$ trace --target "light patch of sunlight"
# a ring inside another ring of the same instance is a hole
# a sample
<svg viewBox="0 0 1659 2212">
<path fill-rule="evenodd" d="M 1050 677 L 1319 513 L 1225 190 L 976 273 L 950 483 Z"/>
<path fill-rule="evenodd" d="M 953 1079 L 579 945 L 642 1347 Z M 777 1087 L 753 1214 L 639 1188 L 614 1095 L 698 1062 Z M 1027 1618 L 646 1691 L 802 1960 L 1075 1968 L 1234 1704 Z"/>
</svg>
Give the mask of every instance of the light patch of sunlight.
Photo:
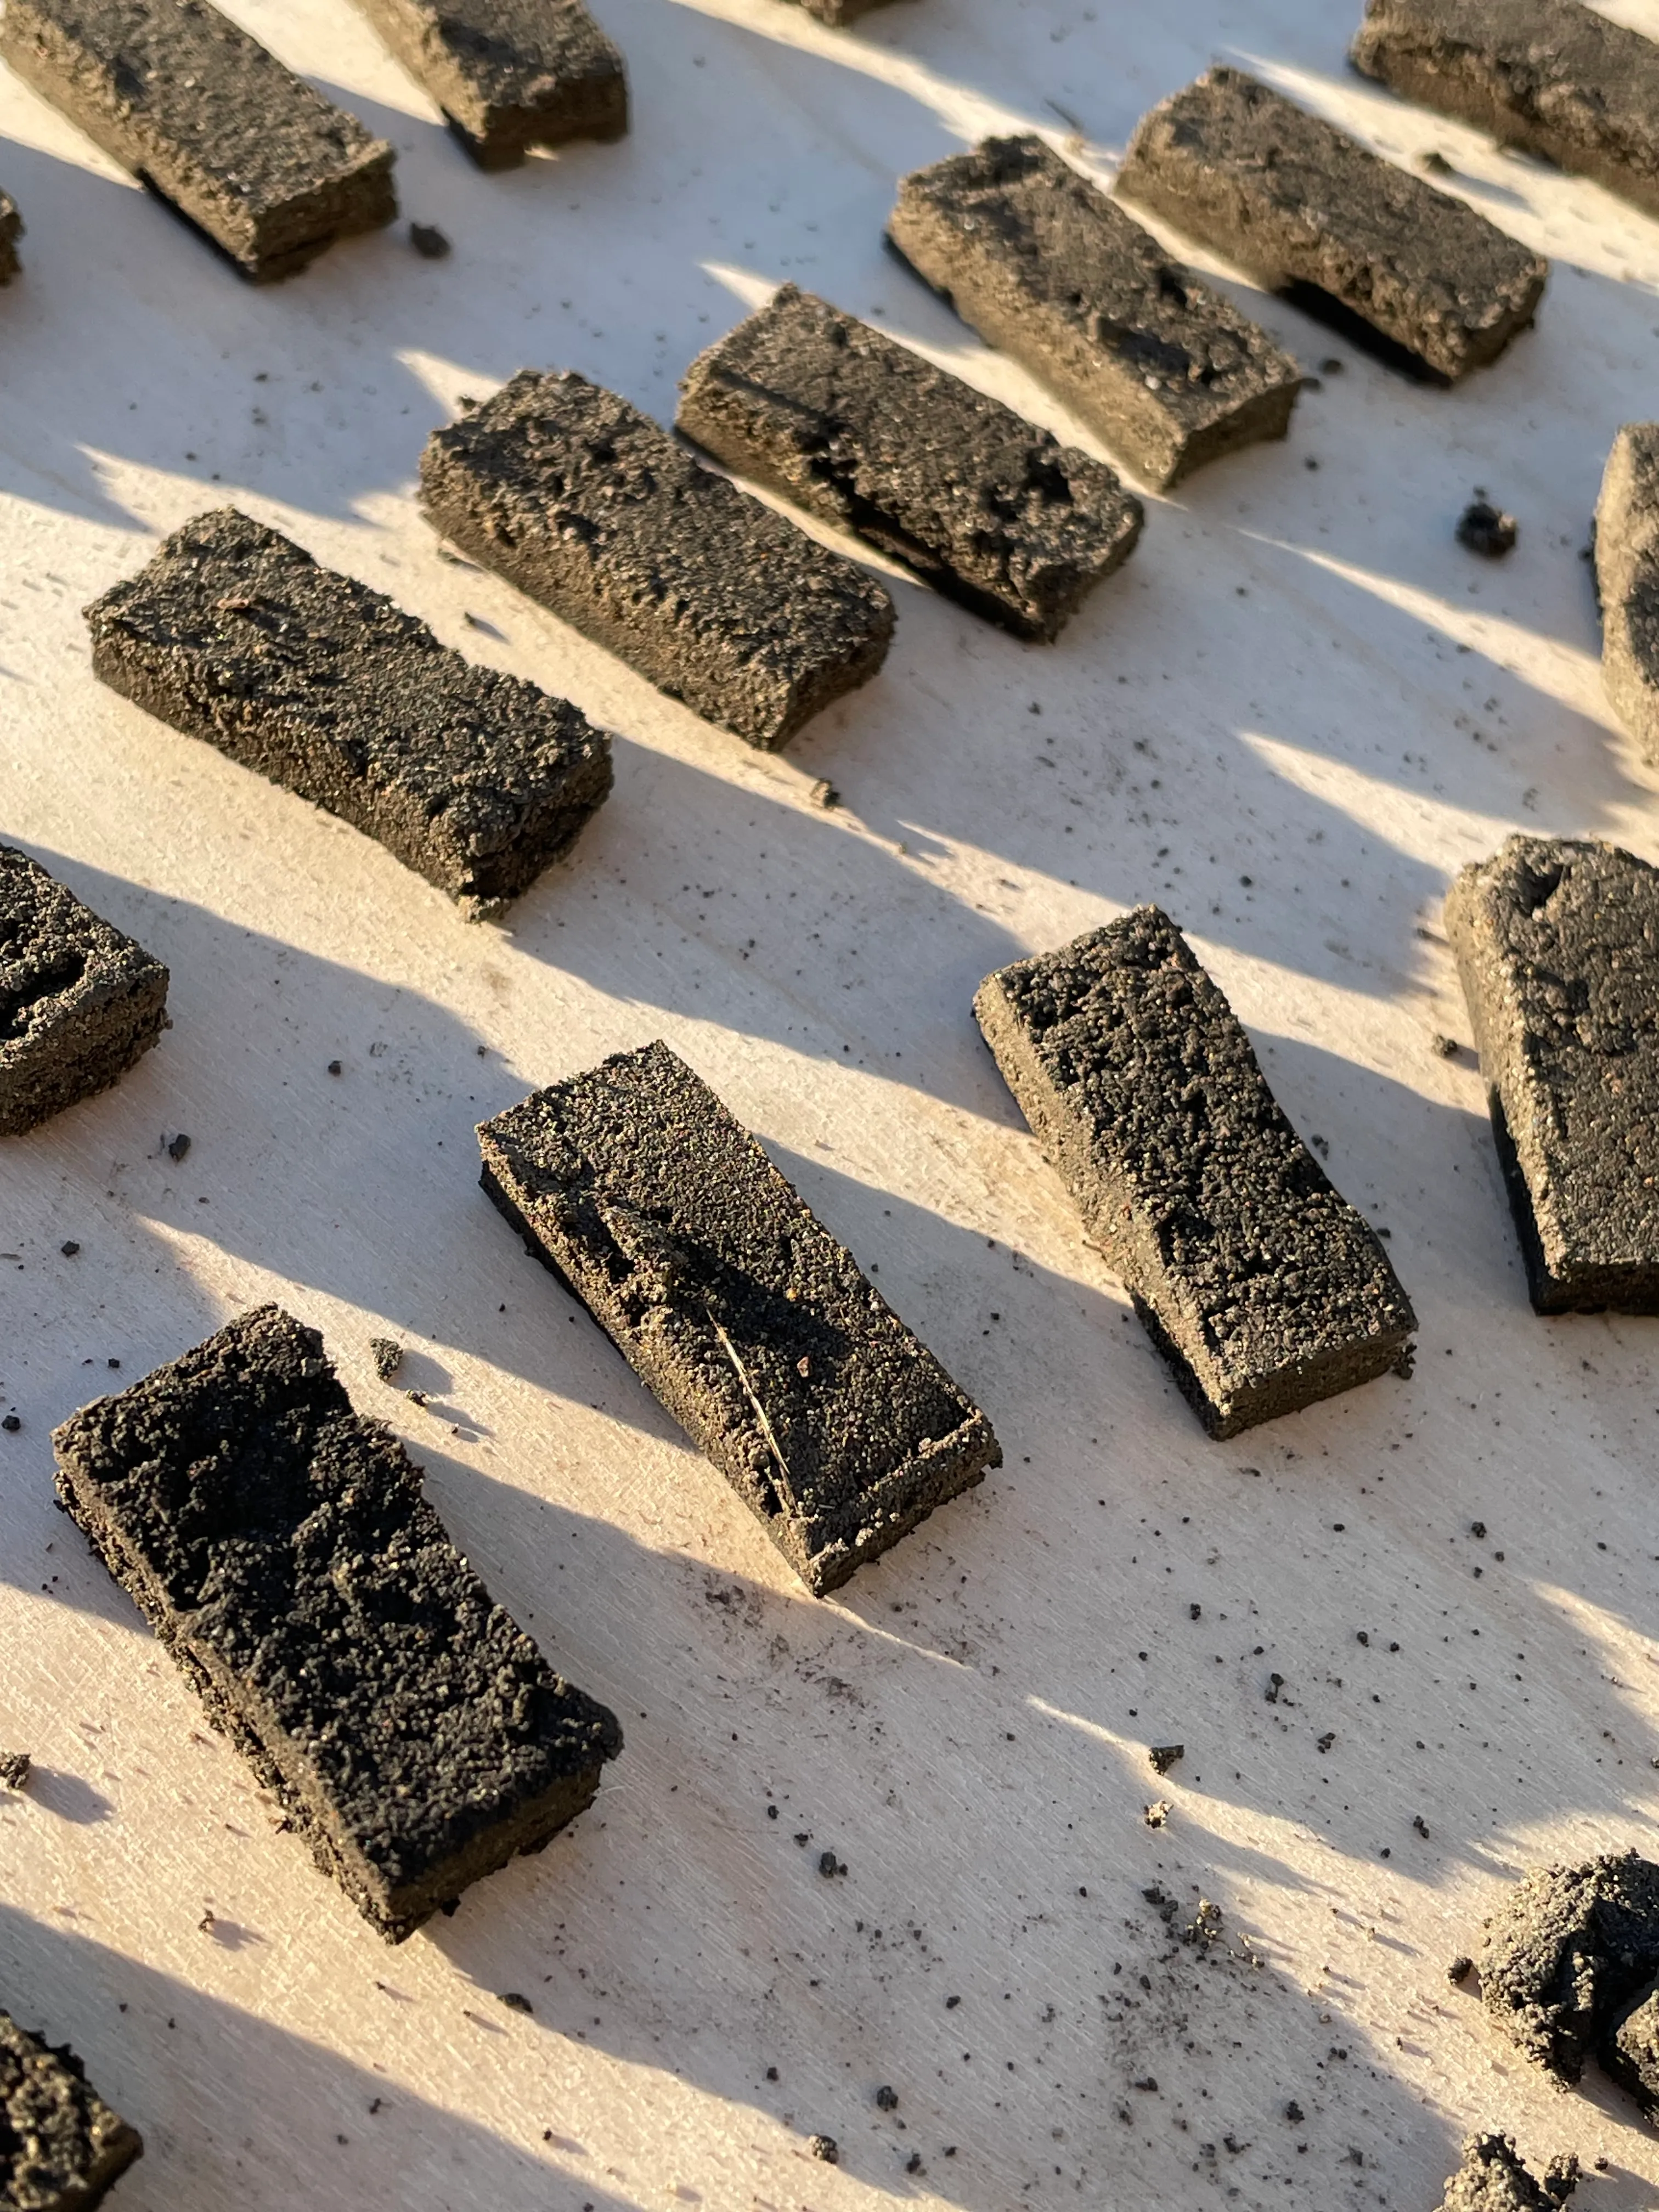
<svg viewBox="0 0 1659 2212">
<path fill-rule="evenodd" d="M 1340 813 L 1407 857 L 1450 873 L 1469 860 L 1486 856 L 1518 824 L 1511 818 L 1462 807 L 1403 788 L 1397 781 L 1376 776 L 1324 754 L 1246 728 L 1239 732 L 1242 743 L 1278 778 Z"/>
<path fill-rule="evenodd" d="M 1291 556 L 1401 611 L 1457 644 L 1466 645 L 1510 672 L 1522 675 L 1531 685 L 1563 705 L 1613 730 L 1614 726 L 1601 702 L 1599 659 L 1588 650 L 1541 636 L 1521 623 L 1267 533 L 1246 531 L 1241 536 Z"/>
<path fill-rule="evenodd" d="M 710 260 L 700 264 L 703 272 L 725 287 L 752 313 L 768 305 L 780 287 L 777 283 L 732 264 Z"/>
<path fill-rule="evenodd" d="M 1606 1683 L 1623 1693 L 1635 1716 L 1646 1726 L 1659 1731 L 1659 1649 L 1645 1636 L 1617 1615 L 1565 1587 L 1540 1582 L 1534 1585 L 1537 1598 L 1555 1611 L 1587 1644 L 1600 1662 Z"/>
<path fill-rule="evenodd" d="M 1053 129 L 1053 117 L 1033 117 L 943 76 L 920 59 L 855 39 L 817 22 L 803 9 L 781 6 L 765 10 L 764 27 L 755 20 L 756 11 L 741 0 L 676 0 L 699 14 L 769 38 L 775 44 L 829 58 L 845 69 L 860 72 L 905 94 L 936 115 L 941 124 L 969 145 L 988 136 L 1037 131 L 1058 145 L 1066 135 Z"/>
<path fill-rule="evenodd" d="M 416 347 L 397 348 L 395 357 L 419 386 L 447 411 L 453 410 L 459 391 L 465 390 L 485 395 L 479 392 L 480 373 L 444 357 Z M 495 388 L 497 380 L 485 373 L 481 379 L 486 392 Z"/>
</svg>

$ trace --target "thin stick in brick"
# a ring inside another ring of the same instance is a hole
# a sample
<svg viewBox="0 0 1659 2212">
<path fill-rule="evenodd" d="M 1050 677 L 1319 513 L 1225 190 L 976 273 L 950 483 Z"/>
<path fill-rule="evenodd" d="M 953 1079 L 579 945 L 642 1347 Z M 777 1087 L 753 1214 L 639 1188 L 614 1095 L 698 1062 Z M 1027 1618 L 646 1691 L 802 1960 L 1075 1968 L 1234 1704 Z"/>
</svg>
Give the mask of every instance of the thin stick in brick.
<svg viewBox="0 0 1659 2212">
<path fill-rule="evenodd" d="M 1063 947 L 993 974 L 974 1002 L 979 1025 L 1031 1129 L 1079 1206 L 1087 1232 L 1127 1286 L 1138 1315 L 1209 1434 L 1221 1438 L 1408 1365 L 1416 1317 L 1374 1231 L 1335 1189 L 1273 1099 L 1242 1025 L 1169 918 L 1148 905 Z"/>
<path fill-rule="evenodd" d="M 1547 276 L 1547 263 L 1466 204 L 1380 158 L 1347 134 L 1241 71 L 1218 67 L 1150 112 L 1135 130 L 1117 189 L 1234 263 L 1260 282 L 1416 376 L 1448 384 L 1493 361 L 1533 319 Z"/>
<path fill-rule="evenodd" d="M 172 205 L 256 282 L 294 274 L 337 239 L 386 225 L 396 216 L 392 148 L 321 95 L 206 0 L 7 0 L 0 23 L 0 57 L 118 162 Z"/>
<path fill-rule="evenodd" d="M 787 519 L 695 461 L 674 439 L 623 398 L 574 374 L 521 372 L 484 404 L 430 436 L 421 462 L 422 502 L 433 526 L 472 557 L 635 666 L 662 691 L 757 747 L 777 749 L 816 713 L 877 673 L 888 649 L 895 619 L 891 594 L 861 567 L 819 544 Z"/>
<path fill-rule="evenodd" d="M 1532 1304 L 1540 1313 L 1605 1310 L 1659 1313 L 1659 870 L 1629 853 L 1600 842 L 1516 836 L 1489 860 L 1464 868 L 1446 900 L 1445 927 L 1458 964 L 1487 1091 L 1494 1136 L 1523 1254 Z"/>
<path fill-rule="evenodd" d="M 904 178 L 889 226 L 889 242 L 984 340 L 1008 353 L 1060 397 L 1148 484 L 1164 489 L 1199 467 L 1247 444 L 1285 436 L 1303 375 L 1296 362 L 1224 296 L 1176 261 L 1118 204 L 1034 135 L 992 140 Z"/>
<path fill-rule="evenodd" d="M 786 284 L 769 305 L 695 361 L 684 380 L 677 428 L 730 467 L 863 537 L 964 605 L 1028 639 L 1052 640 L 1086 593 L 1125 561 L 1140 536 L 1145 512 L 1111 470 L 858 319 Z"/>
<path fill-rule="evenodd" d="M 574 139 L 615 140 L 628 129 L 628 94 L 623 58 L 580 0 L 357 0 L 357 4 L 402 64 L 439 105 L 455 137 L 482 169 L 498 170 L 521 164 L 532 146 L 556 146 Z"/>
<path fill-rule="evenodd" d="M 474 1881 L 540 1846 L 587 1806 L 622 1739 L 613 1715 L 559 1677 L 452 1544 L 403 1445 L 386 1425 L 356 1414 L 315 1331 L 270 1304 L 252 1310 L 125 1393 L 89 1405 L 55 1432 L 58 1496 L 112 1573 L 133 1598 L 187 1679 L 328 1873 L 386 1941 L 399 1942 Z"/>
<path fill-rule="evenodd" d="M 723 1474 L 805 1584 L 823 1595 L 1002 1461 L 989 1424 L 902 1322 L 746 1131 L 688 1066 L 659 1042 L 543 1091 L 479 1127 L 483 1188 L 536 1256 L 580 1299 L 672 1416 Z"/>
<path fill-rule="evenodd" d="M 1659 44 L 1577 0 L 1371 0 L 1351 52 L 1356 67 L 1407 99 L 1488 131 L 1502 143 L 1542 156 L 1562 170 L 1591 178 L 1652 214 L 1659 214 Z"/>
<path fill-rule="evenodd" d="M 286 538 L 230 507 L 202 515 L 168 538 L 139 576 L 113 587 L 87 609 L 95 673 L 147 711 L 353 823 L 458 902 L 470 919 L 496 914 L 567 848 L 611 789 L 611 741 L 573 706 L 520 678 L 474 665 L 440 642 L 427 625 L 369 586 L 324 568 Z"/>
<path fill-rule="evenodd" d="M 0 845 L 0 1135 L 19 1134 L 116 1083 L 159 1039 L 167 1024 L 167 969 L 137 944 L 94 913 L 22 851 Z"/>
<path fill-rule="evenodd" d="M 1636 423 L 1622 427 L 1615 438 L 1607 463 L 1595 516 L 1595 562 L 1602 623 L 1602 682 L 1609 702 L 1650 760 L 1659 760 L 1659 423 Z"/>
<path fill-rule="evenodd" d="M 142 2137 L 89 2087 L 82 2062 L 65 2046 L 52 2046 L 0 2010 L 0 2205 L 19 2208 L 19 2212 L 89 2212 L 143 2151 Z"/>
</svg>

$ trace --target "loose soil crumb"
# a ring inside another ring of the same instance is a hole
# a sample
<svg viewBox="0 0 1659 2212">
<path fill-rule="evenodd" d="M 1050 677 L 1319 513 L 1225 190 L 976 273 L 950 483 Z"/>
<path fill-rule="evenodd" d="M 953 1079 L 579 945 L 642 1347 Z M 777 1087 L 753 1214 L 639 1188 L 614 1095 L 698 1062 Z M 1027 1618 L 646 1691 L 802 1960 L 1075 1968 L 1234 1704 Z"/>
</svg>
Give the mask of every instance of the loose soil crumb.
<svg viewBox="0 0 1659 2212">
<path fill-rule="evenodd" d="M 809 2139 L 807 2146 L 810 2154 L 825 2163 L 834 2165 L 839 2164 L 839 2148 L 835 2139 L 822 2134 L 816 2134 Z"/>
<path fill-rule="evenodd" d="M 1466 549 L 1485 558 L 1501 558 L 1511 551 L 1517 541 L 1518 528 L 1515 519 L 1483 499 L 1476 499 L 1465 508 L 1456 526 L 1456 539 Z"/>
<path fill-rule="evenodd" d="M 13 1791 L 22 1791 L 28 1783 L 32 1770 L 32 1761 L 29 1754 L 23 1753 L 0 1753 L 0 1786 Z"/>
<path fill-rule="evenodd" d="M 447 258 L 452 250 L 451 243 L 444 232 L 435 226 L 410 222 L 410 242 L 418 256 L 432 261 Z"/>
<path fill-rule="evenodd" d="M 376 1337 L 370 1340 L 370 1350 L 377 1375 L 383 1382 L 390 1381 L 398 1372 L 404 1357 L 404 1346 L 397 1340 L 384 1337 Z"/>
<path fill-rule="evenodd" d="M 1150 1763 L 1160 1776 L 1167 1773 L 1184 1755 L 1184 1743 L 1150 1747 L 1148 1753 Z"/>
</svg>

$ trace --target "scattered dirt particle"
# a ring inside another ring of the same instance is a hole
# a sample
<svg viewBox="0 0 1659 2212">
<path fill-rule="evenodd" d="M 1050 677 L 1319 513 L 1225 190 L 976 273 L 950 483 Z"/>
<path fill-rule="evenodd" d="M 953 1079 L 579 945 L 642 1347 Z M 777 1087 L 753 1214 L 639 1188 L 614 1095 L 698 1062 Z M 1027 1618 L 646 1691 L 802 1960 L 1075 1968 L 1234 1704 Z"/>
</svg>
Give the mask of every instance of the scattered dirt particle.
<svg viewBox="0 0 1659 2212">
<path fill-rule="evenodd" d="M 191 1139 L 187 1133 L 179 1132 L 166 1143 L 166 1152 L 174 1163 L 182 1163 L 191 1149 Z"/>
<path fill-rule="evenodd" d="M 74 1240 L 66 1240 L 61 1247 L 62 1256 L 71 1258 L 78 1255 L 82 1248 L 79 1243 Z"/>
<path fill-rule="evenodd" d="M 400 1368 L 404 1356 L 404 1347 L 398 1340 L 379 1336 L 370 1339 L 369 1348 L 377 1375 L 381 1381 L 389 1382 Z"/>
<path fill-rule="evenodd" d="M 1495 559 L 1509 555 L 1517 542 L 1518 528 L 1515 519 L 1481 497 L 1471 501 L 1458 520 L 1455 533 L 1458 541 L 1464 548 L 1484 558 Z"/>
<path fill-rule="evenodd" d="M 533 2008 L 530 2001 L 520 1993 L 514 1991 L 502 1992 L 499 2001 L 507 2009 L 533 2017 Z"/>
<path fill-rule="evenodd" d="M 1151 1829 L 1161 1829 L 1168 1826 L 1173 1809 L 1170 1801 L 1161 1799 L 1146 1805 L 1143 1816 L 1146 1825 Z"/>
<path fill-rule="evenodd" d="M 447 258 L 452 251 L 451 242 L 445 233 L 436 226 L 411 222 L 410 228 L 410 241 L 416 254 L 424 259 L 435 260 Z"/>
<path fill-rule="evenodd" d="M 32 1762 L 29 1754 L 23 1753 L 0 1753 L 0 1786 L 13 1791 L 22 1791 L 28 1783 L 32 1770 Z"/>
<path fill-rule="evenodd" d="M 1459 1954 L 1449 1962 L 1446 1970 L 1448 1981 L 1452 1986 L 1461 1986 L 1468 1979 L 1474 1970 L 1474 1960 L 1466 1954 Z"/>
<path fill-rule="evenodd" d="M 1286 2123 L 1292 2125 L 1299 2125 L 1304 2122 L 1305 2116 L 1300 2105 L 1294 2099 L 1286 2102 L 1284 2111 L 1284 2118 Z"/>
<path fill-rule="evenodd" d="M 875 2103 L 879 2110 L 889 2112 L 897 2109 L 899 2100 L 896 2091 L 890 2085 L 883 2085 L 878 2088 L 875 2094 Z"/>
<path fill-rule="evenodd" d="M 1148 1753 L 1149 1761 L 1155 1771 L 1160 1775 L 1165 1774 L 1184 1757 L 1184 1744 L 1180 1743 L 1150 1747 Z"/>
<path fill-rule="evenodd" d="M 839 2164 L 839 2148 L 835 2139 L 824 2134 L 816 2134 L 809 2138 L 807 2148 L 811 2155 L 824 2163 L 834 2166 Z"/>
</svg>

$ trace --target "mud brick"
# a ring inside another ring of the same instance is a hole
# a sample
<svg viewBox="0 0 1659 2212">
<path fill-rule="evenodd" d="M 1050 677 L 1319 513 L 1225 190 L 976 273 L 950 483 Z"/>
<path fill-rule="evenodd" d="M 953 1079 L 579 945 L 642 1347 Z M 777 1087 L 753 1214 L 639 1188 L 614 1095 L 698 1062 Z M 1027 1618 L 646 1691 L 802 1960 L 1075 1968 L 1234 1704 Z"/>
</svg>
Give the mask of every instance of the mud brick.
<svg viewBox="0 0 1659 2212">
<path fill-rule="evenodd" d="M 1514 836 L 1491 860 L 1464 869 L 1446 901 L 1446 925 L 1468 1004 L 1496 1139 L 1536 1310 L 1659 1312 L 1659 872 L 1630 854 L 1600 842 Z"/>
<path fill-rule="evenodd" d="M 82 2063 L 66 2048 L 51 2046 L 0 2011 L 0 2205 L 23 2212 L 89 2212 L 143 2151 L 142 2138 L 88 2085 Z"/>
<path fill-rule="evenodd" d="M 290 540 L 229 507 L 200 516 L 166 541 L 145 569 L 87 608 L 96 674 L 148 711 L 351 823 L 456 900 L 471 918 L 498 913 L 570 844 L 611 788 L 610 740 L 573 707 L 520 678 L 477 666 L 441 644 L 428 626 L 368 586 L 324 568 Z"/>
<path fill-rule="evenodd" d="M 1139 537 L 1145 512 L 1113 471 L 858 319 L 786 284 L 769 305 L 700 356 L 684 380 L 677 427 L 724 463 L 901 560 L 947 596 L 1026 638 L 1052 640 L 1089 590 L 1123 563 Z"/>
<path fill-rule="evenodd" d="M 787 520 L 696 462 L 665 430 L 620 397 L 575 374 L 522 372 L 478 409 L 430 436 L 421 462 L 422 499 L 429 520 L 462 550 L 638 669 L 662 691 L 760 748 L 778 749 L 814 714 L 875 674 L 885 656 L 896 618 L 890 592 L 856 564 L 820 545 Z"/>
<path fill-rule="evenodd" d="M 1579 2081 L 1584 2063 L 1618 2023 L 1632 1998 L 1647 1991 L 1659 1969 L 1659 1866 L 1632 1851 L 1573 1864 L 1559 1864 L 1534 1870 L 1513 1888 L 1490 1921 L 1480 1964 L 1482 2001 L 1492 2021 L 1528 2057 L 1567 2086 Z"/>
<path fill-rule="evenodd" d="M 441 106 L 455 136 L 482 168 L 495 170 L 519 165 L 532 145 L 554 146 L 576 138 L 617 139 L 628 129 L 628 98 L 623 58 L 580 0 L 357 0 L 357 4 L 401 63 Z"/>
<path fill-rule="evenodd" d="M 0 57 L 115 159 L 172 204 L 256 281 L 281 277 L 297 270 L 338 237 L 380 227 L 396 216 L 392 148 L 327 100 L 205 0 L 7 0 L 0 26 Z"/>
<path fill-rule="evenodd" d="M 1652 213 L 1659 215 L 1659 44 L 1576 0 L 1371 0 L 1351 52 L 1356 67 L 1413 101 L 1488 131 L 1501 142 L 1542 156 L 1563 170 L 1589 177 Z"/>
<path fill-rule="evenodd" d="M 1463 2144 L 1462 2166 L 1447 2185 L 1438 2212 L 1556 2212 L 1575 2190 L 1578 2176 L 1577 2160 L 1570 2157 L 1552 2161 L 1540 2185 L 1519 2157 L 1514 2139 L 1491 2132 L 1468 2136 Z"/>
<path fill-rule="evenodd" d="M 1603 629 L 1602 680 L 1609 702 L 1650 759 L 1659 759 L 1659 423 L 1626 424 L 1616 435 L 1606 468 L 1595 515 L 1595 557 Z"/>
<path fill-rule="evenodd" d="M 356 1415 L 314 1331 L 270 1304 L 251 1311 L 123 1394 L 90 1404 L 54 1433 L 63 1504 L 148 1620 L 204 1702 L 328 1871 L 383 1936 L 394 1942 L 518 1852 L 536 1850 L 589 1803 L 622 1739 L 614 1716 L 559 1678 L 452 1544 L 404 1447 L 386 1426 Z"/>
<path fill-rule="evenodd" d="M 1354 332 L 1418 373 L 1447 383 L 1494 360 L 1533 318 L 1547 276 L 1547 264 L 1466 204 L 1378 157 L 1357 140 L 1243 72 L 1218 67 L 1149 112 L 1135 131 L 1117 188 L 1307 310 Z"/>
<path fill-rule="evenodd" d="M 1332 1186 L 1273 1097 L 1243 1029 L 1172 922 L 1149 905 L 1050 954 L 1024 960 L 989 977 L 975 1000 L 978 1023 L 1034 1133 L 1079 1205 L 1088 1233 L 1128 1287 L 1138 1314 L 1206 1429 L 1219 1438 L 1354 1387 L 1407 1363 L 1416 1318 L 1375 1232 Z"/>
<path fill-rule="evenodd" d="M 819 1595 L 834 1589 L 1002 1459 L 989 1424 L 900 1321 L 748 1133 L 687 1065 L 659 1042 L 540 1091 L 479 1127 L 484 1188 L 527 1245 L 586 1306 L 657 1397 L 724 1474 L 801 1578 Z"/>
<path fill-rule="evenodd" d="M 97 915 L 25 854 L 0 844 L 0 1135 L 18 1135 L 70 1106 L 112 1085 L 158 1040 L 167 1024 L 167 969 L 135 942 Z"/>
<path fill-rule="evenodd" d="M 1296 362 L 1219 293 L 1170 258 L 1155 239 L 1108 195 L 1034 136 L 991 140 L 903 179 L 888 231 L 892 245 L 986 341 L 1011 355 L 1062 398 L 1146 483 L 1164 489 L 1200 465 L 1253 441 L 1285 437 L 1303 376 Z"/>
</svg>

